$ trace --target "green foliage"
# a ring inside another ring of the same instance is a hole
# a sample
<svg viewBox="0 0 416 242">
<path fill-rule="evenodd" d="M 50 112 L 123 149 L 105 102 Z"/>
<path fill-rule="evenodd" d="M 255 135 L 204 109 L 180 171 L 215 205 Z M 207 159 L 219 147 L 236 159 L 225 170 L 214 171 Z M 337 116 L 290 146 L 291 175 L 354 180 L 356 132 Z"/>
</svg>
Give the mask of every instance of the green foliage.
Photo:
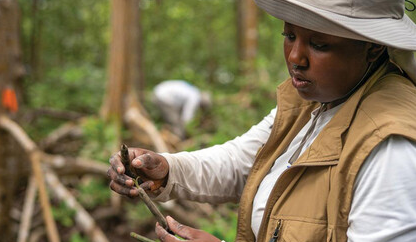
<svg viewBox="0 0 416 242">
<path fill-rule="evenodd" d="M 62 226 L 67 227 L 72 227 L 74 224 L 73 218 L 75 214 L 75 210 L 69 207 L 68 206 L 65 202 L 61 202 L 58 207 L 52 207 L 52 213 L 55 220 L 59 222 Z"/>
<path fill-rule="evenodd" d="M 237 212 L 230 212 L 226 217 L 222 216 L 218 213 L 216 213 L 212 214 L 210 220 L 201 220 L 200 222 L 201 226 L 201 230 L 205 231 L 213 235 L 222 240 L 228 241 L 233 241 L 235 240 L 237 224 Z M 215 221 L 214 223 L 210 221 Z"/>
<path fill-rule="evenodd" d="M 91 158 L 105 162 L 107 162 L 109 158 L 114 152 L 114 147 L 117 147 L 117 140 L 118 132 L 117 125 L 114 123 L 104 121 L 98 118 L 90 117 L 84 122 L 82 127 L 84 135 L 86 142 L 81 151 L 82 156 Z"/>
<path fill-rule="evenodd" d="M 87 113 L 96 113 L 101 104 L 104 88 L 105 75 L 103 70 L 89 64 L 79 64 L 75 65 L 68 65 L 62 68 L 53 68 L 46 73 L 47 78 L 41 82 L 31 83 L 26 87 L 31 106 L 36 108 L 43 107 L 53 107 L 62 110 L 72 110 Z"/>
<path fill-rule="evenodd" d="M 35 15 L 33 11 L 33 5 L 25 0 L 20 0 L 23 15 L 22 22 L 22 35 L 23 39 L 25 54 L 28 59 L 31 48 L 31 38 L 37 38 L 39 42 L 40 46 L 39 52 L 41 56 L 42 64 L 44 70 L 48 70 L 61 67 L 69 63 L 76 62 L 93 65 L 104 66 L 106 61 L 106 51 L 109 40 L 109 1 L 93 0 L 84 1 L 82 0 L 62 0 L 58 1 L 48 0 L 37 1 L 38 5 L 38 10 Z"/>
<path fill-rule="evenodd" d="M 83 236 L 81 235 L 79 234 L 81 233 L 73 233 L 70 238 L 69 241 L 72 242 L 89 242 L 89 240 Z"/>
<path fill-rule="evenodd" d="M 106 204 L 110 199 L 111 193 L 110 189 L 108 189 L 108 181 L 101 179 L 88 179 L 86 182 L 79 184 L 77 188 L 78 194 L 77 198 L 80 203 L 87 209 L 92 209 L 98 206 L 102 206 Z"/>
<path fill-rule="evenodd" d="M 143 202 L 140 202 L 136 203 L 127 203 L 125 206 L 126 210 L 127 218 L 131 227 L 135 227 L 140 226 L 140 221 L 148 220 L 153 218 L 152 214 L 147 207 Z"/>
<path fill-rule="evenodd" d="M 144 44 L 145 50 L 145 69 L 150 71 L 145 74 L 153 85 L 165 79 L 185 79 L 203 87 L 207 86 L 212 70 L 217 75 L 224 73 L 235 73 L 237 66 L 236 40 L 235 36 L 236 32 L 234 25 L 234 1 L 227 0 L 197 1 L 191 0 L 175 1 L 171 2 L 163 1 L 144 0 L 141 5 L 143 32 L 145 36 Z"/>
</svg>

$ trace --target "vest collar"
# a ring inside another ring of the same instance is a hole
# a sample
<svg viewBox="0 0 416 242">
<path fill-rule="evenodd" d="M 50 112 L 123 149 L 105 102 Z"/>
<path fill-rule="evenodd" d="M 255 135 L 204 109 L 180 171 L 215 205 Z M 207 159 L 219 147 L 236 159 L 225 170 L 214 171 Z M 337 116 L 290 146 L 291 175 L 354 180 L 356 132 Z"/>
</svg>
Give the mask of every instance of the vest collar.
<svg viewBox="0 0 416 242">
<path fill-rule="evenodd" d="M 378 80 L 389 70 L 389 62 L 384 62 L 373 74 L 366 83 L 359 88 L 351 97 L 346 100 L 341 108 L 324 128 L 316 138 L 314 142 L 307 148 L 294 164 L 295 165 L 327 165 L 336 163 L 340 156 L 342 148 L 342 135 L 348 128 L 353 120 L 361 99 L 376 82 Z M 298 98 L 301 106 L 318 105 L 316 102 L 303 101 L 302 98 Z M 297 102 L 289 104 L 285 103 L 281 106 L 285 108 L 290 108 L 288 106 L 296 107 Z M 286 95 L 282 88 L 281 95 Z M 280 98 L 280 101 L 285 100 L 291 100 L 284 98 Z M 280 102 L 278 107 L 281 108 Z M 285 85 L 287 89 L 289 85 Z M 294 89 L 293 86 L 289 86 Z"/>
</svg>

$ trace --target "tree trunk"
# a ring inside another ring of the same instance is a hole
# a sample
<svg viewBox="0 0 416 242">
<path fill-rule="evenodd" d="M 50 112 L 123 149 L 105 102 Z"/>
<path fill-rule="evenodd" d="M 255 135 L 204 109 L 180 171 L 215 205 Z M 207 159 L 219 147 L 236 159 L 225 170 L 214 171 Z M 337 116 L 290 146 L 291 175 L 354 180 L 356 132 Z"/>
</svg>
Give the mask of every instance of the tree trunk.
<svg viewBox="0 0 416 242">
<path fill-rule="evenodd" d="M 257 8 L 253 0 L 241 0 L 236 2 L 237 4 L 237 16 L 238 50 L 240 62 L 240 70 L 241 74 L 253 74 L 255 67 L 255 60 L 257 53 L 258 38 L 257 23 L 258 22 L 257 15 Z"/>
<path fill-rule="evenodd" d="M 140 61 L 138 41 L 139 37 L 138 6 L 139 2 L 135 0 L 112 0 L 112 10 L 111 25 L 112 39 L 110 47 L 109 60 L 109 78 L 107 84 L 106 94 L 101 109 L 101 114 L 104 119 L 108 120 L 112 120 L 121 125 L 122 120 L 122 116 L 126 109 L 128 104 L 128 96 L 132 95 L 136 96 L 134 89 L 135 83 L 138 83 L 139 77 L 139 65 Z"/>
<path fill-rule="evenodd" d="M 4 107 L 5 89 L 12 90 L 14 84 L 18 82 L 24 73 L 24 69 L 21 60 L 20 37 L 19 35 L 20 31 L 20 13 L 17 1 L 13 0 L 0 0 L 0 92 L 2 96 L 2 105 L 0 105 L 0 114 L 6 114 L 9 110 Z M 19 149 L 16 148 L 17 144 L 4 132 L 0 129 L 0 219 L 1 241 L 13 241 L 17 238 L 12 238 L 11 225 L 11 219 L 9 213 L 16 195 L 16 185 L 19 178 L 19 172 L 21 172 L 21 168 L 18 161 L 21 160 Z"/>
</svg>

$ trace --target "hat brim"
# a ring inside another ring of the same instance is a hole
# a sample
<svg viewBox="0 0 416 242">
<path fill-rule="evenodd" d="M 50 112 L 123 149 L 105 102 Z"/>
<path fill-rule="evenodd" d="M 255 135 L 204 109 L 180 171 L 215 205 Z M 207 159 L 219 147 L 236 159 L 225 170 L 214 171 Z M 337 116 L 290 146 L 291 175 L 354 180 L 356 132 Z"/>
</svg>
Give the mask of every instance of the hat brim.
<svg viewBox="0 0 416 242">
<path fill-rule="evenodd" d="M 257 5 L 271 15 L 286 22 L 316 31 L 341 37 L 366 41 L 380 44 L 395 48 L 416 51 L 416 26 L 409 17 L 405 13 L 402 19 L 384 18 L 370 19 L 354 18 L 332 12 L 314 7 L 299 1 L 289 0 L 255 0 Z"/>
</svg>

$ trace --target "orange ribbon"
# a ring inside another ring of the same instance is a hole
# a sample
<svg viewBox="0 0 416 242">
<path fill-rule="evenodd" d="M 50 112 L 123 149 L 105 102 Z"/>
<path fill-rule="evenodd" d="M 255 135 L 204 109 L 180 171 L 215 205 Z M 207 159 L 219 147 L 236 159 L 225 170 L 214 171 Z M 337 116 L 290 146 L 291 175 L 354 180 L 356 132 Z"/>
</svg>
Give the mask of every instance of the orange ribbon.
<svg viewBox="0 0 416 242">
<path fill-rule="evenodd" d="M 6 109 L 13 113 L 17 112 L 18 110 L 18 104 L 15 91 L 11 88 L 7 88 L 7 86 L 2 92 L 2 106 Z"/>
</svg>

